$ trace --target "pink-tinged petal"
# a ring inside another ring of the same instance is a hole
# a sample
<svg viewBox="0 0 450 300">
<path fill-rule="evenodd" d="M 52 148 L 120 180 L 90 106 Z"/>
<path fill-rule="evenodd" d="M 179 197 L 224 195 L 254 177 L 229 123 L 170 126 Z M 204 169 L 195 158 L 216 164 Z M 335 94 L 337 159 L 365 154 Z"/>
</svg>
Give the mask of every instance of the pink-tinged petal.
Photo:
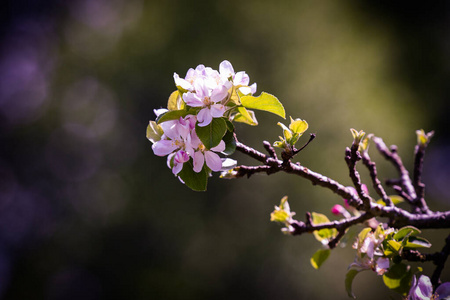
<svg viewBox="0 0 450 300">
<path fill-rule="evenodd" d="M 193 162 L 193 168 L 194 172 L 198 173 L 199 172 L 202 170 L 204 163 L 204 156 L 202 152 L 199 151 L 194 153 Z"/>
<path fill-rule="evenodd" d="M 227 97 L 228 95 L 228 89 L 226 86 L 222 85 L 221 85 L 212 91 L 211 97 L 210 95 L 210 100 L 215 103 L 221 101 Z"/>
<path fill-rule="evenodd" d="M 195 70 L 198 74 L 203 74 L 205 70 L 205 66 L 202 64 L 201 64 L 197 66 Z"/>
<path fill-rule="evenodd" d="M 248 86 L 249 82 L 249 76 L 243 71 L 239 71 L 241 72 L 237 72 L 234 78 L 234 80 L 233 82 L 235 86 L 243 85 L 244 86 Z"/>
<path fill-rule="evenodd" d="M 172 168 L 172 160 L 176 153 L 175 152 L 170 154 L 169 154 L 167 158 L 167 164 L 168 168 Z"/>
<path fill-rule="evenodd" d="M 164 156 L 169 154 L 176 150 L 179 147 L 171 140 L 160 140 L 152 145 L 152 148 L 155 155 L 160 156 Z"/>
<path fill-rule="evenodd" d="M 188 137 L 186 141 L 186 149 L 190 148 L 194 148 L 195 149 L 199 147 L 202 143 L 200 139 L 198 137 L 194 129 Z M 192 157 L 193 153 L 194 152 L 188 152 Z"/>
<path fill-rule="evenodd" d="M 441 299 L 448 299 L 449 296 L 450 298 L 450 282 L 447 282 L 442 284 L 435 290 L 436 294 L 438 294 L 440 300 Z"/>
<path fill-rule="evenodd" d="M 181 87 L 183 89 L 188 91 L 192 91 L 193 89 L 193 88 L 192 84 L 188 81 L 179 77 L 180 76 L 176 73 L 174 73 L 174 80 L 177 87 Z"/>
<path fill-rule="evenodd" d="M 198 124 L 201 128 L 210 124 L 212 120 L 212 117 L 210 109 L 206 108 L 205 108 L 201 110 L 200 111 L 197 116 Z"/>
<path fill-rule="evenodd" d="M 221 170 L 222 166 L 222 161 L 220 157 L 215 153 L 211 151 L 206 151 L 204 155 L 205 157 L 206 165 L 213 171 L 217 172 Z"/>
<path fill-rule="evenodd" d="M 186 74 L 185 79 L 189 81 L 195 79 L 196 76 L 196 72 L 193 68 L 189 68 Z"/>
<path fill-rule="evenodd" d="M 225 60 L 224 61 L 220 63 L 219 68 L 220 75 L 226 78 L 227 79 L 233 76 L 235 73 L 231 63 L 229 61 Z"/>
<path fill-rule="evenodd" d="M 190 128 L 188 123 L 187 125 L 186 122 L 184 125 L 180 123 L 179 123 L 177 127 L 178 135 L 179 138 L 180 136 L 183 140 L 187 140 L 186 139 L 190 132 Z"/>
<path fill-rule="evenodd" d="M 205 80 L 202 78 L 198 78 L 194 83 L 194 85 L 195 93 L 198 98 L 202 100 L 205 97 L 209 97 L 210 90 L 205 83 Z"/>
<path fill-rule="evenodd" d="M 175 175 L 176 175 L 181 171 L 183 167 L 183 163 L 174 163 L 174 165 L 172 169 L 172 173 Z"/>
<path fill-rule="evenodd" d="M 185 151 L 181 150 L 179 151 L 177 151 L 174 158 L 174 162 L 179 163 L 183 163 L 188 161 L 189 160 L 189 156 Z"/>
<path fill-rule="evenodd" d="M 210 115 L 211 113 L 212 117 L 217 118 L 222 117 L 226 109 L 224 105 L 220 104 L 215 104 L 210 107 Z"/>
<path fill-rule="evenodd" d="M 163 122 L 161 126 L 162 126 L 164 133 L 165 136 L 173 140 L 175 140 L 179 138 L 178 126 L 180 126 L 178 122 L 173 121 L 169 121 L 167 122 Z M 168 123 L 167 125 L 164 123 Z"/>
<path fill-rule="evenodd" d="M 251 94 L 252 94 L 256 93 L 257 89 L 257 85 L 258 84 L 254 83 L 250 86 L 251 90 Z"/>
<path fill-rule="evenodd" d="M 188 92 L 184 94 L 183 95 L 183 99 L 187 105 L 194 107 L 200 107 L 204 106 L 204 104 L 202 100 L 198 96 L 196 93 Z"/>
<path fill-rule="evenodd" d="M 424 275 L 421 275 L 417 283 L 414 293 L 415 298 L 413 297 L 412 299 L 428 299 L 432 296 L 432 292 L 433 288 L 429 277 Z"/>
<path fill-rule="evenodd" d="M 215 147 L 211 148 L 212 151 L 217 152 L 221 152 L 225 150 L 226 146 L 225 142 L 222 139 L 219 144 Z"/>
</svg>

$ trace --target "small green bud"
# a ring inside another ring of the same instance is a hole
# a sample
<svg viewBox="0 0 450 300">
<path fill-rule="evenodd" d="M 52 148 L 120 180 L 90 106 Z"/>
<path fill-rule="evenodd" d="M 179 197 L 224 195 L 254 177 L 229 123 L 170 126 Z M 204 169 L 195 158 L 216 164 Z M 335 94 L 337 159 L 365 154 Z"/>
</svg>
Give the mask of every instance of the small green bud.
<svg viewBox="0 0 450 300">
<path fill-rule="evenodd" d="M 279 206 L 275 206 L 275 210 L 271 213 L 271 221 L 276 222 L 284 223 L 287 227 L 289 224 L 292 220 L 292 216 L 294 216 L 296 212 L 292 212 L 291 213 L 289 204 L 287 200 L 288 198 L 289 197 L 285 196 L 281 199 L 280 205 Z"/>
<path fill-rule="evenodd" d="M 418 130 L 416 130 L 417 138 L 417 144 L 421 147 L 426 147 L 429 142 L 431 138 L 434 134 L 434 131 L 432 131 L 427 133 L 422 129 Z"/>
<path fill-rule="evenodd" d="M 365 132 L 362 130 L 358 132 L 358 131 L 352 128 L 350 130 L 352 134 L 354 141 L 353 143 L 359 145 L 361 141 L 365 135 Z"/>
</svg>

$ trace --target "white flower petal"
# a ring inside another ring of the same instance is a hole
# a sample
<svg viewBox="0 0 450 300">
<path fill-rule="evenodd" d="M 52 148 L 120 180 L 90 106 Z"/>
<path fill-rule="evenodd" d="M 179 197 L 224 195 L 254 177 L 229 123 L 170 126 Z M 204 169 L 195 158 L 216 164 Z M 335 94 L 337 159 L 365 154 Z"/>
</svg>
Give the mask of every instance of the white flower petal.
<svg viewBox="0 0 450 300">
<path fill-rule="evenodd" d="M 217 118 L 222 117 L 226 109 L 224 105 L 220 104 L 215 104 L 210 107 L 210 113 L 212 117 Z"/>
<path fill-rule="evenodd" d="M 211 170 L 216 172 L 221 170 L 222 166 L 222 162 L 219 156 L 215 153 L 211 151 L 206 151 L 204 155 L 205 156 L 205 160 L 207 165 Z"/>
<path fill-rule="evenodd" d="M 193 168 L 194 172 L 198 173 L 199 172 L 202 170 L 204 163 L 204 156 L 202 152 L 198 151 L 199 152 L 195 152 L 193 158 Z"/>
<path fill-rule="evenodd" d="M 225 60 L 221 62 L 219 66 L 219 74 L 227 79 L 235 74 L 232 65 L 229 61 Z"/>
<path fill-rule="evenodd" d="M 171 153 L 179 147 L 171 140 L 160 140 L 152 145 L 152 148 L 155 155 L 159 156 L 163 156 L 167 155 Z"/>
<path fill-rule="evenodd" d="M 210 124 L 212 120 L 212 117 L 210 109 L 206 108 L 205 108 L 201 110 L 200 111 L 197 116 L 198 124 L 201 128 Z"/>
<path fill-rule="evenodd" d="M 218 145 L 210 149 L 211 150 L 215 152 L 221 152 L 225 150 L 226 146 L 225 142 L 222 140 L 221 140 Z"/>
</svg>

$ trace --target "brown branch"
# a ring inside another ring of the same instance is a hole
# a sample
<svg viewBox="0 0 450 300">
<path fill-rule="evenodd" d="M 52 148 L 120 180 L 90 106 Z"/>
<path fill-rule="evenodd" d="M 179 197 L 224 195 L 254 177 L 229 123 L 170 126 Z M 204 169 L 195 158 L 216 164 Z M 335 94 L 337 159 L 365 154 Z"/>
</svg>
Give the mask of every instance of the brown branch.
<svg viewBox="0 0 450 300">
<path fill-rule="evenodd" d="M 413 206 L 413 212 L 419 212 L 427 214 L 431 213 L 425 202 L 422 197 L 418 196 L 418 195 L 409 175 L 408 171 L 405 167 L 400 157 L 397 152 L 397 147 L 393 145 L 388 149 L 384 142 L 381 138 L 377 137 L 372 137 L 372 139 L 376 145 L 379 152 L 389 161 L 391 161 L 398 171 L 400 175 L 400 179 L 401 185 L 405 192 L 409 197 L 413 201 L 409 203 Z M 420 160 L 420 156 L 418 159 Z"/>
<path fill-rule="evenodd" d="M 375 162 L 371 161 L 371 159 L 367 151 L 364 151 L 362 157 L 363 164 L 368 168 L 374 189 L 388 207 L 393 205 L 391 200 L 386 193 L 379 179 L 378 180 L 377 170 Z"/>
<path fill-rule="evenodd" d="M 264 147 L 269 154 L 269 156 L 275 159 L 278 159 L 277 155 L 274 148 L 272 146 L 268 141 L 263 141 L 263 143 Z"/>
<path fill-rule="evenodd" d="M 415 155 L 413 175 L 413 185 L 415 189 L 417 196 L 414 202 L 416 203 L 419 210 L 429 214 L 430 211 L 425 200 L 425 184 L 421 180 L 422 173 L 423 167 L 423 163 L 425 152 L 428 142 L 423 144 L 419 142 L 415 147 Z M 430 132 L 429 139 L 433 134 L 433 132 Z"/>
<path fill-rule="evenodd" d="M 331 249 L 335 248 L 340 240 L 345 234 L 347 229 L 352 226 L 358 224 L 362 223 L 367 220 L 371 218 L 370 214 L 363 214 L 350 218 L 337 221 L 333 221 L 325 223 L 317 224 L 313 224 L 312 222 L 310 213 L 307 213 L 306 218 L 306 222 L 296 221 L 290 224 L 294 228 L 293 235 L 300 235 L 304 233 L 310 233 L 324 229 L 337 229 L 338 233 L 328 244 L 329 248 Z"/>
<path fill-rule="evenodd" d="M 349 175 L 352 181 L 359 196 L 362 200 L 364 210 L 367 211 L 370 207 L 371 198 L 362 190 L 362 185 L 358 171 L 356 169 L 356 163 L 361 160 L 361 156 L 358 150 L 358 144 L 354 143 L 351 148 L 346 148 L 345 159 L 349 169 Z"/>
<path fill-rule="evenodd" d="M 270 174 L 281 171 L 297 175 L 310 181 L 314 185 L 318 185 L 329 189 L 343 198 L 348 199 L 349 204 L 360 210 L 364 210 L 368 217 L 385 217 L 391 220 L 390 225 L 395 228 L 400 228 L 407 225 L 412 225 L 420 229 L 435 228 L 450 228 L 450 211 L 444 212 L 434 212 L 430 214 L 420 214 L 410 213 L 400 208 L 393 206 L 383 206 L 369 201 L 369 206 L 365 207 L 362 200 L 357 196 L 351 193 L 350 190 L 338 182 L 327 177 L 319 173 L 314 172 L 303 166 L 290 162 L 284 165 L 282 160 L 278 160 L 267 156 L 260 152 L 241 143 L 237 142 L 236 145 L 238 150 L 256 159 L 264 164 L 264 166 L 254 167 L 240 166 L 234 169 L 236 171 L 237 169 L 241 176 L 252 173 L 263 172 Z"/>
</svg>

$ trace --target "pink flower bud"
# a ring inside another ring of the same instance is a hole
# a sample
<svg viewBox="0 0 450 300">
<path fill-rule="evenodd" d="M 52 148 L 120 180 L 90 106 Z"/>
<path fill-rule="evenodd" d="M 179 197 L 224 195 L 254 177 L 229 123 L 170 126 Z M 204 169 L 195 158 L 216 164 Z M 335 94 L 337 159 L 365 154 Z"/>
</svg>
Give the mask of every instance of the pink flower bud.
<svg viewBox="0 0 450 300">
<path fill-rule="evenodd" d="M 338 204 L 337 204 L 332 207 L 331 212 L 335 215 L 341 215 L 346 211 L 344 207 Z"/>
</svg>

